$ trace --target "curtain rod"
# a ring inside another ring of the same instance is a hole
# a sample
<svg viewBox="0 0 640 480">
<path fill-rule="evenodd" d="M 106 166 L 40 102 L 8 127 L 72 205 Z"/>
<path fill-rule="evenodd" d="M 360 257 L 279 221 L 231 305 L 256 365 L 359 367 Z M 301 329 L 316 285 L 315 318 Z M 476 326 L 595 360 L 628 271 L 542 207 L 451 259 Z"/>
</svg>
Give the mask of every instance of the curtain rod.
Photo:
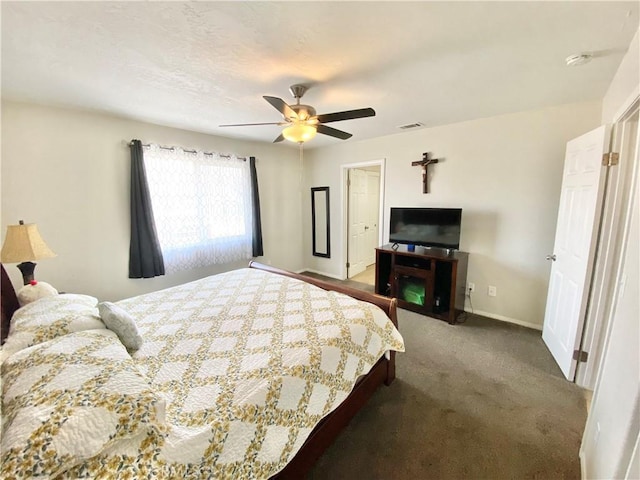
<svg viewBox="0 0 640 480">
<path fill-rule="evenodd" d="M 181 147 L 170 146 L 166 146 L 158 145 L 159 148 L 167 150 L 174 150 L 177 148 L 181 148 L 185 152 L 194 154 L 198 152 L 195 150 L 188 150 Z M 212 152 L 203 152 L 204 155 L 217 155 L 224 158 L 231 158 L 233 155 L 225 154 L 220 154 Z M 142 143 L 142 147 L 150 147 L 152 144 L 146 144 Z M 239 159 L 245 161 L 247 160 L 247 157 L 236 157 Z M 133 141 L 126 143 L 130 146 L 133 146 Z"/>
</svg>

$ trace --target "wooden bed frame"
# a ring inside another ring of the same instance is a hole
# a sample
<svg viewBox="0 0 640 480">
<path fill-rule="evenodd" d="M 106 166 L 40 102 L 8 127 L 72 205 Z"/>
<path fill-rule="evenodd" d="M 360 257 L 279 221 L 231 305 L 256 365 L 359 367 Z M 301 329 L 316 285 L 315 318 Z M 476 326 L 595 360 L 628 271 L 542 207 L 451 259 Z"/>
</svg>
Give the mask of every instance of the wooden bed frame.
<svg viewBox="0 0 640 480">
<path fill-rule="evenodd" d="M 7 273 L 3 265 L 0 263 L 0 310 L 1 314 L 0 327 L 0 343 L 4 343 L 5 340 L 9 332 L 11 318 L 13 314 L 19 307 L 17 296 L 15 290 Z"/>
<path fill-rule="evenodd" d="M 359 380 L 351 393 L 339 407 L 327 416 L 316 426 L 299 451 L 283 470 L 271 478 L 279 480 L 299 479 L 304 477 L 322 454 L 373 394 L 381 384 L 390 385 L 395 378 L 395 352 L 391 350 L 389 360 L 384 356 L 374 365 L 370 372 Z M 249 267 L 301 280 L 327 290 L 343 293 L 357 299 L 377 305 L 385 312 L 397 328 L 396 300 L 305 276 L 255 262 L 250 262 Z M 0 303 L 2 316 L 0 328 L 0 339 L 3 343 L 9 331 L 11 317 L 19 306 L 14 288 L 3 266 L 0 263 L 1 275 L 1 292 Z"/>
</svg>

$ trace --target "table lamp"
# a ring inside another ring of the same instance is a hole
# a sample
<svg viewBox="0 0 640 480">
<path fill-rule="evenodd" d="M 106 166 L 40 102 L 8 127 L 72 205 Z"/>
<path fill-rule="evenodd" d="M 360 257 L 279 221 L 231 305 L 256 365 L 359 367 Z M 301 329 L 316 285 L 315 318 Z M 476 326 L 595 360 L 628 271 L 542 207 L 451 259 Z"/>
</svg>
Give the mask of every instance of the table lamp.
<svg viewBox="0 0 640 480">
<path fill-rule="evenodd" d="M 34 271 L 36 264 L 32 261 L 57 256 L 46 244 L 40 235 L 36 224 L 25 224 L 21 219 L 18 225 L 8 225 L 5 240 L 0 253 L 0 258 L 3 263 L 13 263 L 22 262 L 17 265 L 23 276 L 24 285 L 29 284 L 34 278 Z"/>
</svg>

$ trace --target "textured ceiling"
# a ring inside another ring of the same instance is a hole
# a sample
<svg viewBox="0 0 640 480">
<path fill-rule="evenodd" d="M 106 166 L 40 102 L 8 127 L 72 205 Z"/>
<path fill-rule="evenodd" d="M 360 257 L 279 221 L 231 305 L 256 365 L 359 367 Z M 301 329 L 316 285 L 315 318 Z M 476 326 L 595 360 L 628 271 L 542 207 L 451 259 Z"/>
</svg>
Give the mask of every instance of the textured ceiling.
<svg viewBox="0 0 640 480">
<path fill-rule="evenodd" d="M 638 2 L 152 2 L 2 2 L 2 98 L 95 110 L 159 124 L 219 135 L 270 142 L 281 132 L 278 126 L 220 128 L 218 124 L 279 121 L 280 114 L 262 99 L 262 95 L 278 96 L 293 104 L 287 88 L 295 82 L 312 85 L 303 100 L 322 113 L 373 106 L 378 116 L 330 124 L 355 134 L 351 141 L 401 132 L 397 126 L 418 121 L 430 126 L 565 103 L 601 99 L 638 27 Z M 596 57 L 587 66 L 568 68 L 563 63 L 568 54 L 589 51 Z M 343 142 L 319 134 L 306 148 Z"/>
</svg>

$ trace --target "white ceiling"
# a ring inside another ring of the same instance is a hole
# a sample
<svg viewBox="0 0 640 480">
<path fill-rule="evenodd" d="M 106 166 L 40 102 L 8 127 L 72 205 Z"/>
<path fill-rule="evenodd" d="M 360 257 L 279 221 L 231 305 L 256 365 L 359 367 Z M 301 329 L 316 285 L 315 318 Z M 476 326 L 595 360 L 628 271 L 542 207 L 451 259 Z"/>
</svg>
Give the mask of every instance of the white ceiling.
<svg viewBox="0 0 640 480">
<path fill-rule="evenodd" d="M 639 2 L 387 2 L 2 2 L 2 98 L 95 110 L 159 124 L 219 135 L 270 142 L 281 132 L 278 126 L 220 128 L 218 124 L 279 121 L 279 114 L 261 95 L 277 96 L 293 104 L 287 87 L 298 82 L 312 85 L 302 101 L 315 107 L 319 114 L 373 106 L 378 116 L 329 124 L 354 134 L 350 141 L 397 133 L 400 125 L 417 122 L 430 126 L 565 103 L 601 100 L 638 26 Z M 568 55 L 586 51 L 594 54 L 594 61 L 581 67 L 565 67 L 564 60 Z M 305 147 L 310 148 L 343 142 L 320 134 Z"/>
</svg>

